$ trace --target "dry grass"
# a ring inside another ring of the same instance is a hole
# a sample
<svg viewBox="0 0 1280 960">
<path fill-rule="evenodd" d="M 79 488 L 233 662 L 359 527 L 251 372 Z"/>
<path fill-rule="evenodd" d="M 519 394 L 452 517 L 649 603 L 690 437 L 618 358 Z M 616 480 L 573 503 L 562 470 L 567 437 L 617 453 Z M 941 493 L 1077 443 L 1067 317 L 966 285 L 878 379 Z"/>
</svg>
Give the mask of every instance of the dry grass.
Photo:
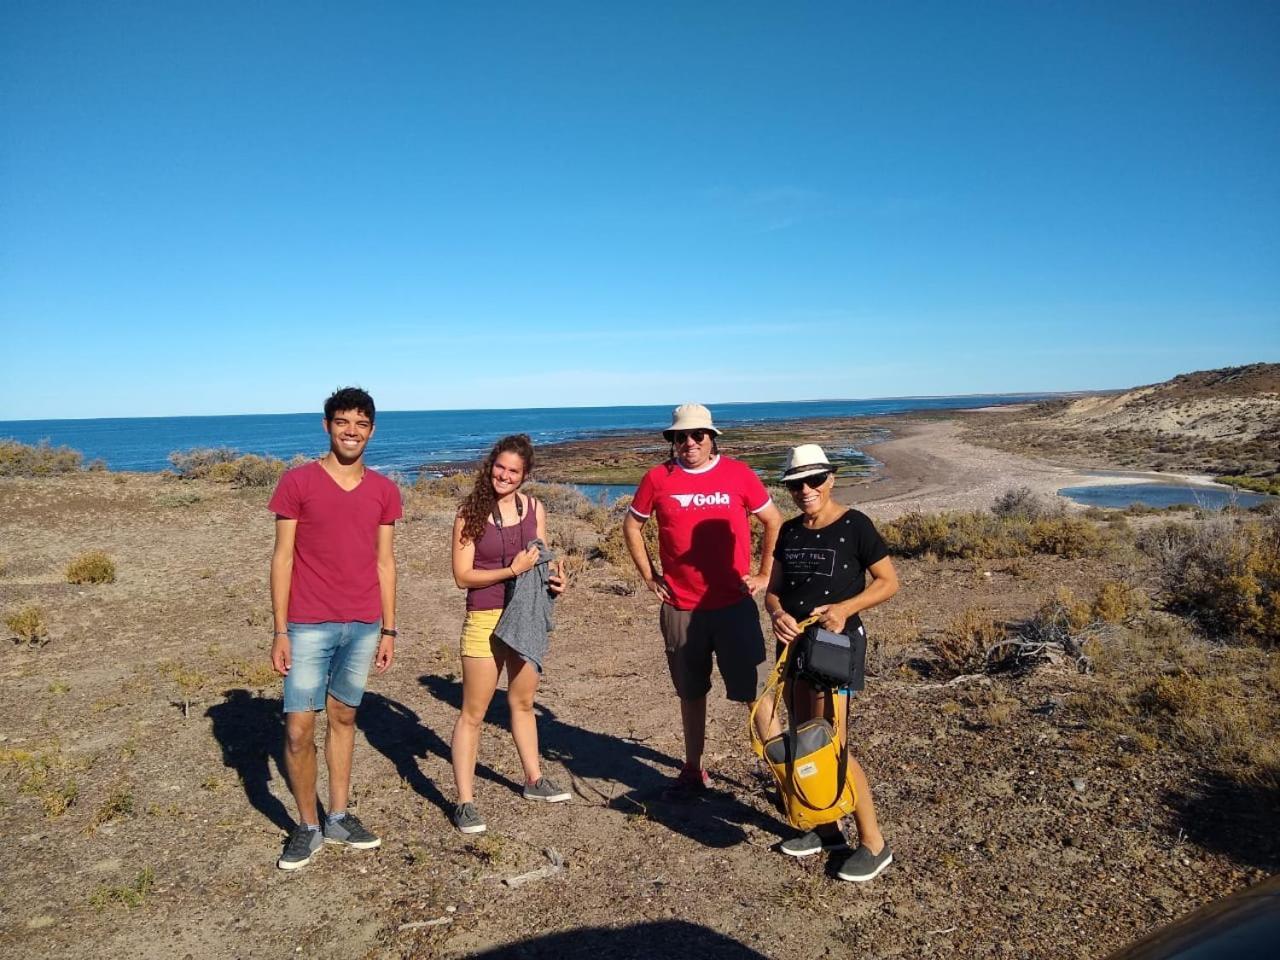
<svg viewBox="0 0 1280 960">
<path fill-rule="evenodd" d="M 17 793 L 37 797 L 46 818 L 57 819 L 76 803 L 79 796 L 79 787 L 73 775 L 76 768 L 55 746 L 46 750 L 0 749 L 0 768 L 9 772 L 17 779 Z"/>
<path fill-rule="evenodd" d="M 130 910 L 142 906 L 154 886 L 155 876 L 151 867 L 145 867 L 135 878 L 131 884 L 118 886 L 100 885 L 90 899 L 90 904 L 100 911 L 109 905 L 118 905 Z"/>
<path fill-rule="evenodd" d="M 96 550 L 81 555 L 72 560 L 65 570 L 65 580 L 72 584 L 101 584 L 114 582 L 116 578 L 116 567 L 114 562 L 104 551 Z"/>
<path fill-rule="evenodd" d="M 950 621 L 946 628 L 933 638 L 933 648 L 947 670 L 962 673 L 983 669 L 987 661 L 987 651 L 1006 634 L 1003 628 L 997 624 L 989 611 L 979 607 L 968 607 Z"/>
</svg>

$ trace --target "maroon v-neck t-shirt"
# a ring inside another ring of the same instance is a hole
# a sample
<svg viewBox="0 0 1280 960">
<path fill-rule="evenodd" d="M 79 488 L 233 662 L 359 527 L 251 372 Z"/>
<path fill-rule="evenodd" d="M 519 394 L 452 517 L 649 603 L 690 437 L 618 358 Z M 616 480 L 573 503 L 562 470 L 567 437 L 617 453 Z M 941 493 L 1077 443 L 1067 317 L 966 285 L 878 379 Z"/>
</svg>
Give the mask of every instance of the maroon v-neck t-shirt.
<svg viewBox="0 0 1280 960">
<path fill-rule="evenodd" d="M 381 601 L 377 571 L 377 542 L 379 526 L 392 524 L 403 515 L 399 489 L 391 480 L 367 468 L 360 483 L 349 492 L 340 487 L 317 460 L 284 472 L 267 507 L 278 517 L 297 521 L 287 620 L 296 623 L 375 621 L 381 619 Z"/>
</svg>

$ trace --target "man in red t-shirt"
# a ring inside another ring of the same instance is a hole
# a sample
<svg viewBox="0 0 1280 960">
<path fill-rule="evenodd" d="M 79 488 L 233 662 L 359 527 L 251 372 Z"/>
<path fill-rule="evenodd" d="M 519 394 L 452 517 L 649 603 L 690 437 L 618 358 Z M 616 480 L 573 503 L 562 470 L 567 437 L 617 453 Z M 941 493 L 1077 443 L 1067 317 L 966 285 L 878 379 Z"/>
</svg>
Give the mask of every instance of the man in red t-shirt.
<svg viewBox="0 0 1280 960">
<path fill-rule="evenodd" d="M 647 587 L 661 600 L 660 621 L 672 681 L 680 701 L 686 760 L 676 787 L 697 791 L 707 788 L 710 778 L 702 766 L 706 716 L 706 696 L 710 689 L 713 653 L 729 700 L 750 704 L 757 695 L 757 666 L 765 660 L 764 640 L 754 596 L 768 585 L 781 516 L 755 472 L 747 464 L 719 454 L 710 412 L 701 404 L 684 404 L 673 412 L 672 425 L 663 435 L 672 444 L 672 459 L 649 470 L 641 481 L 622 527 L 629 552 Z M 652 515 L 658 520 L 661 573 L 656 572 L 643 537 L 643 526 Z M 762 522 L 764 533 L 759 565 L 752 574 L 750 516 Z"/>
<path fill-rule="evenodd" d="M 324 422 L 331 448 L 323 458 L 285 472 L 268 504 L 277 521 L 270 584 L 275 626 L 270 660 L 284 679 L 285 767 L 300 817 L 277 864 L 283 870 L 306 866 L 325 841 L 364 850 L 379 846 L 382 841 L 347 810 L 354 743 L 355 718 L 371 664 L 381 673 L 389 669 L 394 655 L 395 595 L 394 522 L 402 515 L 400 492 L 394 483 L 364 465 L 363 452 L 374 431 L 375 406 L 371 397 L 359 388 L 343 388 L 325 402 Z M 315 713 L 323 708 L 328 716 L 326 755 L 329 777 L 329 810 L 321 828 L 316 793 Z"/>
</svg>

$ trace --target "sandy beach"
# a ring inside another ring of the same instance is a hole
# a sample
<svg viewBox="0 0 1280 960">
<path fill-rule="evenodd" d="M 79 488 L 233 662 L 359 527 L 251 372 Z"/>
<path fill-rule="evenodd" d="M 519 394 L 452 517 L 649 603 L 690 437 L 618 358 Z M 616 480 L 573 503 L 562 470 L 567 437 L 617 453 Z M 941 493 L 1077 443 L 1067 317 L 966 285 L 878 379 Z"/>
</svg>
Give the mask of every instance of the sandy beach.
<svg viewBox="0 0 1280 960">
<path fill-rule="evenodd" d="M 1213 485 L 1209 476 L 1131 471 L 1103 471 L 1062 466 L 1044 460 L 978 446 L 962 438 L 963 425 L 955 420 L 893 420 L 889 439 L 865 444 L 863 450 L 882 464 L 870 482 L 855 480 L 841 485 L 844 496 L 875 519 L 884 521 L 911 511 L 974 510 L 987 509 L 998 496 L 1010 489 L 1025 487 L 1046 498 L 1057 498 L 1057 491 L 1063 487 L 1092 486 L 1145 482 L 1190 485 Z M 1085 509 L 1064 497 L 1059 499 L 1071 509 Z"/>
</svg>

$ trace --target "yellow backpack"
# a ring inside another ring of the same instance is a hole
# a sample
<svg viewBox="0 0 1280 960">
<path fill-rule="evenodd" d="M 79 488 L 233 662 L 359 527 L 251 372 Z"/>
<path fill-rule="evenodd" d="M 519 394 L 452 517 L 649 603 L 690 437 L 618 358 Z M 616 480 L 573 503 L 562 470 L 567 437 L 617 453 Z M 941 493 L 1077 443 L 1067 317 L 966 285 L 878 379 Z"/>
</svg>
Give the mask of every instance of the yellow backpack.
<svg viewBox="0 0 1280 960">
<path fill-rule="evenodd" d="M 799 829 L 808 830 L 852 814 L 857 804 L 857 795 L 848 766 L 848 757 L 830 721 L 820 717 L 795 726 L 790 703 L 788 707 L 788 726 L 781 734 L 762 742 L 755 723 L 756 711 L 771 699 L 775 717 L 782 698 L 792 646 L 788 644 L 781 653 L 762 694 L 753 704 L 748 722 L 754 752 L 767 763 L 777 783 L 782 809 L 791 825 Z"/>
</svg>

